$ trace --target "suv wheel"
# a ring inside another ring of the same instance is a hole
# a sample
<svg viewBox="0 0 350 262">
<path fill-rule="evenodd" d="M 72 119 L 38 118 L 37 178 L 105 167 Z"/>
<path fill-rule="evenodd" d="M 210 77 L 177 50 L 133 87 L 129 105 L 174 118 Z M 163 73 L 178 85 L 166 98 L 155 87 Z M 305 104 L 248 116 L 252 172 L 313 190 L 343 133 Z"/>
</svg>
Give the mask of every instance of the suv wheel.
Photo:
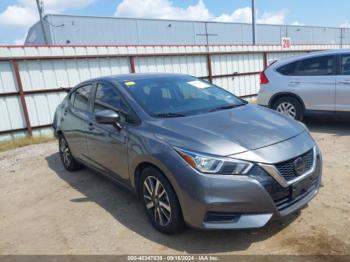
<svg viewBox="0 0 350 262">
<path fill-rule="evenodd" d="M 273 105 L 272 108 L 280 113 L 288 116 L 296 120 L 301 121 L 303 118 L 303 108 L 299 101 L 295 98 L 286 96 L 286 97 L 279 98 Z"/>
<path fill-rule="evenodd" d="M 149 219 L 154 227 L 159 231 L 166 234 L 174 234 L 178 232 L 182 229 L 184 224 L 180 206 L 176 195 L 171 185 L 161 172 L 155 168 L 151 167 L 146 167 L 141 174 L 141 184 L 140 191 L 142 194 L 143 204 Z"/>
<path fill-rule="evenodd" d="M 71 153 L 70 149 L 66 140 L 63 135 L 60 135 L 59 138 L 59 152 L 61 160 L 65 168 L 69 171 L 74 171 L 79 169 L 82 167 L 81 164 L 76 161 Z"/>
</svg>

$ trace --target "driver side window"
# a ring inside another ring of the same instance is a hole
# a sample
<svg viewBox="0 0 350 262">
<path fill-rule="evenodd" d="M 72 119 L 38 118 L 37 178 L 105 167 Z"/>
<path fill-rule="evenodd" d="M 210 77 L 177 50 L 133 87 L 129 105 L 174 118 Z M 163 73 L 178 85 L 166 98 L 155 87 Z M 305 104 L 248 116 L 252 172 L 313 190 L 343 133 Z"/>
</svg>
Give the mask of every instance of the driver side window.
<svg viewBox="0 0 350 262">
<path fill-rule="evenodd" d="M 119 93 L 115 87 L 108 85 L 99 83 L 97 86 L 95 98 L 93 111 L 94 113 L 105 110 L 111 110 L 115 111 L 119 113 L 121 118 L 121 121 L 125 122 L 126 120 L 126 114 L 128 113 L 128 109 L 127 107 L 121 98 L 121 97 Z"/>
</svg>

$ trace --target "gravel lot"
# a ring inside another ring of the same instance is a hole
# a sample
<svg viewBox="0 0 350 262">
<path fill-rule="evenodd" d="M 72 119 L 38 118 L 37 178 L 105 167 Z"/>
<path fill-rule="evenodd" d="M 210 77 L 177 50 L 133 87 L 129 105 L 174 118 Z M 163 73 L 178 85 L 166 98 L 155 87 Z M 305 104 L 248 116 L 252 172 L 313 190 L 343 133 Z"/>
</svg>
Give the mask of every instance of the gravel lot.
<svg viewBox="0 0 350 262">
<path fill-rule="evenodd" d="M 324 169 L 323 186 L 319 194 L 304 210 L 281 221 L 273 222 L 259 230 L 221 231 L 207 232 L 188 229 L 176 236 L 163 235 L 154 230 L 148 222 L 142 207 L 129 192 L 87 169 L 74 173 L 65 171 L 59 160 L 56 143 L 35 145 L 0 153 L 0 254 L 182 254 L 186 253 L 239 254 L 350 254 L 350 176 L 349 172 L 350 158 L 350 124 L 343 122 L 308 120 L 307 124 L 320 145 L 324 159 Z"/>
</svg>

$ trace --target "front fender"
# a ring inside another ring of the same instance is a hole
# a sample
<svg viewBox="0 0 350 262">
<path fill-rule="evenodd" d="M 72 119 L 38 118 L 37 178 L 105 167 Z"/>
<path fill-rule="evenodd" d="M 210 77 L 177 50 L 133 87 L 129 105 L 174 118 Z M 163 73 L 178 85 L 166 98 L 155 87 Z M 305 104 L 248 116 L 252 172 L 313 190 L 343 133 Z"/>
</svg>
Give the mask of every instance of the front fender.
<svg viewBox="0 0 350 262">
<path fill-rule="evenodd" d="M 183 165 L 182 161 L 178 155 L 172 147 L 165 142 L 162 142 L 154 138 L 153 134 L 149 134 L 145 136 L 140 136 L 140 134 L 135 135 L 130 135 L 128 146 L 129 172 L 129 177 L 131 186 L 136 190 L 137 186 L 135 182 L 136 180 L 137 170 L 140 165 L 147 164 L 153 165 L 161 171 L 169 181 L 174 188 L 175 192 L 179 192 L 179 185 L 174 176 L 174 174 L 170 171 L 175 169 L 177 165 Z"/>
</svg>

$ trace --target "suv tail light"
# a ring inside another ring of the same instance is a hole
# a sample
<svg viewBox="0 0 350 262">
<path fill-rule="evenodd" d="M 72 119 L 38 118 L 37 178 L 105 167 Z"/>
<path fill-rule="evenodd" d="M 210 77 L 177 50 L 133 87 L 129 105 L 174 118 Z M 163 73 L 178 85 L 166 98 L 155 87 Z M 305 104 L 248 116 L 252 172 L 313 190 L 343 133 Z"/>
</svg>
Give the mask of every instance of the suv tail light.
<svg viewBox="0 0 350 262">
<path fill-rule="evenodd" d="M 260 82 L 261 86 L 263 84 L 268 84 L 269 82 L 269 81 L 265 74 L 265 71 L 264 71 L 260 73 Z"/>
<path fill-rule="evenodd" d="M 265 73 L 268 68 L 273 64 L 278 61 L 276 60 L 272 61 L 260 74 L 260 84 L 268 84 L 269 82 L 269 81 Z"/>
</svg>

